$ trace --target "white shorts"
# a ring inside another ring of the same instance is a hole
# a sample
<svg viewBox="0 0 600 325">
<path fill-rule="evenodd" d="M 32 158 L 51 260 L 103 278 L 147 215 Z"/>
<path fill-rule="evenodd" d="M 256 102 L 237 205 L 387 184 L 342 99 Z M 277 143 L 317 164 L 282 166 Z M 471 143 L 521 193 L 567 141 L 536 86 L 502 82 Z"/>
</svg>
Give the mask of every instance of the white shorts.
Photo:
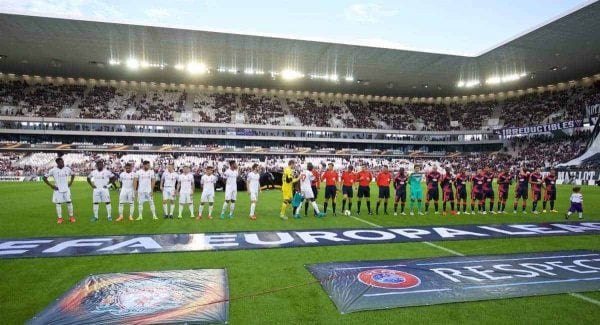
<svg viewBox="0 0 600 325">
<path fill-rule="evenodd" d="M 110 197 L 109 190 L 106 188 L 97 188 L 93 189 L 93 202 L 96 203 L 110 203 Z"/>
<path fill-rule="evenodd" d="M 226 188 L 225 193 L 225 200 L 228 201 L 235 201 L 237 196 L 237 188 L 232 189 L 228 188 Z"/>
<path fill-rule="evenodd" d="M 175 198 L 175 188 L 171 187 L 164 187 L 162 193 L 163 200 L 174 200 Z"/>
<path fill-rule="evenodd" d="M 301 194 L 304 198 L 305 199 L 314 199 L 314 194 L 311 188 L 307 189 L 301 189 Z"/>
<path fill-rule="evenodd" d="M 133 189 L 121 189 L 119 197 L 119 203 L 134 203 L 134 193 Z"/>
<path fill-rule="evenodd" d="M 138 203 L 143 203 L 147 202 L 154 203 L 153 197 L 151 192 L 138 192 Z"/>
<path fill-rule="evenodd" d="M 258 191 L 250 191 L 250 201 L 258 201 L 258 197 L 259 193 Z"/>
<path fill-rule="evenodd" d="M 179 198 L 179 204 L 188 204 L 193 203 L 192 194 L 190 193 L 180 193 Z"/>
<path fill-rule="evenodd" d="M 202 192 L 200 202 L 202 203 L 206 203 L 206 202 L 210 203 L 214 203 L 214 199 L 215 195 L 214 192 L 207 192 L 209 193 Z"/>
<path fill-rule="evenodd" d="M 71 202 L 71 195 L 70 190 L 65 191 L 67 192 L 63 192 L 55 191 L 53 193 L 52 202 L 56 204 L 60 204 L 64 203 Z"/>
</svg>

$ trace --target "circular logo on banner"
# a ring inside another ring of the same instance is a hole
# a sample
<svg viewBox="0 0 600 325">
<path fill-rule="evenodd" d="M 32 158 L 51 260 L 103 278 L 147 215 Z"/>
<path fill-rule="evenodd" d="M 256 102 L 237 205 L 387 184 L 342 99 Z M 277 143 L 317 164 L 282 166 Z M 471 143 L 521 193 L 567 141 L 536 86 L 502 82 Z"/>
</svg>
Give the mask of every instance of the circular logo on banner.
<svg viewBox="0 0 600 325">
<path fill-rule="evenodd" d="M 383 269 L 371 269 L 373 270 L 363 271 L 357 275 L 358 280 L 364 284 L 379 288 L 390 289 L 406 289 L 418 286 L 421 282 L 419 278 L 411 274 L 404 272 L 395 270 Z"/>
</svg>

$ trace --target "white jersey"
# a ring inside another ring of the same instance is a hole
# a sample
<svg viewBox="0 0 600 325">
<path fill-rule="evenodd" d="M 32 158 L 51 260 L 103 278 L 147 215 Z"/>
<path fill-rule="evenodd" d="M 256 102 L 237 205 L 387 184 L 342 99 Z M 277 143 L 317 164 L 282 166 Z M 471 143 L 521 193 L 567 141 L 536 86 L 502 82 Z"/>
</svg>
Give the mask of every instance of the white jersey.
<svg viewBox="0 0 600 325">
<path fill-rule="evenodd" d="M 62 168 L 55 167 L 51 168 L 45 175 L 47 177 L 53 177 L 55 185 L 58 189 L 58 192 L 66 192 L 70 190 L 68 185 L 69 181 L 69 177 L 73 174 L 70 168 L 66 166 Z"/>
<path fill-rule="evenodd" d="M 582 203 L 583 201 L 583 195 L 580 193 L 573 193 L 570 197 L 570 201 L 573 203 Z"/>
<path fill-rule="evenodd" d="M 226 180 L 226 189 L 237 189 L 237 183 L 238 171 L 236 170 L 227 169 L 224 173 L 223 176 Z"/>
<path fill-rule="evenodd" d="M 247 176 L 247 180 L 249 185 L 248 191 L 253 192 L 258 192 L 260 187 L 260 176 L 258 173 L 254 172 L 250 172 Z"/>
<path fill-rule="evenodd" d="M 178 174 L 175 172 L 170 172 L 167 170 L 165 170 L 162 175 L 161 178 L 161 182 L 163 182 L 163 187 L 166 188 L 174 188 L 178 177 Z"/>
<path fill-rule="evenodd" d="M 133 172 L 128 173 L 124 171 L 120 173 L 119 177 L 121 184 L 121 190 L 124 191 L 132 191 L 133 189 L 133 181 L 135 177 L 135 173 Z"/>
<path fill-rule="evenodd" d="M 315 178 L 311 171 L 305 170 L 301 172 L 300 177 L 300 188 L 303 190 L 311 190 L 312 192 L 312 182 Z"/>
<path fill-rule="evenodd" d="M 180 193 L 191 193 L 194 185 L 194 177 L 192 173 L 187 173 L 189 174 L 181 174 L 178 176 L 178 180 L 180 184 Z"/>
<path fill-rule="evenodd" d="M 142 169 L 141 169 L 136 172 L 136 177 L 138 180 L 138 192 L 149 193 L 153 192 L 152 185 L 152 180 L 156 178 L 155 177 L 154 171 L 150 169 L 146 171 Z"/>
<path fill-rule="evenodd" d="M 106 169 L 104 169 L 100 171 L 96 169 L 91 172 L 88 177 L 92 179 L 94 184 L 97 188 L 107 188 L 108 184 L 109 184 L 112 177 L 114 177 L 114 174 L 110 171 L 105 168 Z"/>
<path fill-rule="evenodd" d="M 215 189 L 215 185 L 218 179 L 215 175 L 209 175 L 211 176 L 204 174 L 201 178 L 201 184 L 203 188 L 202 194 L 203 193 L 207 193 L 209 194 L 214 193 Z"/>
</svg>

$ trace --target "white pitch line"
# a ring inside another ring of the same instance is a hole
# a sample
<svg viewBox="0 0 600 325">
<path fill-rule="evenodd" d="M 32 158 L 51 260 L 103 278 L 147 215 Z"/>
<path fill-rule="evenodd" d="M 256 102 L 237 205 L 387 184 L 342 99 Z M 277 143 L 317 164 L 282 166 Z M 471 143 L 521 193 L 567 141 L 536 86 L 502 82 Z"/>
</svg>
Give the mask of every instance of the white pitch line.
<svg viewBox="0 0 600 325">
<path fill-rule="evenodd" d="M 421 242 L 432 247 L 434 247 L 452 254 L 454 255 L 461 256 L 465 256 L 465 255 L 461 253 L 445 247 L 435 244 L 431 242 L 425 241 L 426 242 Z"/>
<path fill-rule="evenodd" d="M 429 242 L 425 241 L 427 242 L 421 242 L 423 243 L 430 246 L 458 256 L 466 256 L 463 254 L 448 248 Z M 358 221 L 368 224 L 377 228 L 383 228 L 383 226 L 370 222 L 361 218 L 355 217 L 356 216 L 352 216 L 350 217 Z"/>
<path fill-rule="evenodd" d="M 578 298 L 596 305 L 600 306 L 600 301 L 594 299 L 580 294 L 578 293 L 570 293 L 568 294 L 574 297 Z"/>
</svg>

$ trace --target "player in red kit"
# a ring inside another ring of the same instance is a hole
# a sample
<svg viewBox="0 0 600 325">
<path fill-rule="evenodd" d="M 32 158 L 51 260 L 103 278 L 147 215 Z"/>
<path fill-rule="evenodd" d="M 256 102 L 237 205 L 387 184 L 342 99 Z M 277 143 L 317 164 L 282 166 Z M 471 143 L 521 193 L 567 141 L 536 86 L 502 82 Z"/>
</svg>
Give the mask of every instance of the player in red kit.
<svg viewBox="0 0 600 325">
<path fill-rule="evenodd" d="M 485 214 L 484 207 L 485 202 L 484 199 L 484 192 L 483 185 L 485 181 L 485 177 L 481 168 L 476 170 L 476 174 L 471 177 L 472 184 L 471 201 L 471 213 L 475 215 L 475 201 L 479 202 L 478 203 L 478 212 L 481 214 Z"/>
<path fill-rule="evenodd" d="M 509 189 L 512 182 L 512 176 L 509 171 L 507 167 L 505 167 L 502 172 L 498 175 L 497 179 L 498 187 L 499 198 L 498 205 L 497 209 L 499 213 L 506 214 L 505 207 L 506 209 L 506 202 L 508 198 Z"/>
<path fill-rule="evenodd" d="M 516 180 L 515 199 L 513 205 L 513 213 L 516 214 L 517 212 L 517 208 L 519 199 L 522 199 L 522 213 L 526 215 L 526 210 L 528 195 L 529 178 L 530 174 L 527 169 L 527 167 L 523 166 L 520 171 L 516 176 Z"/>
<path fill-rule="evenodd" d="M 378 196 L 378 200 L 376 206 L 376 214 L 378 214 L 381 201 L 385 202 L 384 203 L 384 214 L 387 215 L 388 200 L 390 196 L 390 184 L 392 179 L 392 175 L 389 171 L 387 165 L 384 165 L 382 171 L 377 175 L 376 180 L 379 190 Z"/>
<path fill-rule="evenodd" d="M 456 215 L 455 206 L 455 201 L 453 189 L 454 177 L 452 174 L 451 170 L 448 166 L 445 170 L 445 174 L 442 176 L 441 183 L 443 204 L 442 211 L 442 215 L 446 216 L 446 211 L 447 203 L 450 202 L 451 212 L 452 215 Z"/>
<path fill-rule="evenodd" d="M 428 211 L 429 205 L 429 201 L 432 200 L 434 201 L 435 214 L 439 214 L 438 209 L 439 211 L 438 199 L 439 201 L 439 183 L 441 179 L 442 175 L 438 172 L 437 168 L 438 167 L 434 165 L 431 170 L 426 176 L 427 193 L 426 197 L 425 208 L 425 213 L 429 212 Z"/>
<path fill-rule="evenodd" d="M 336 197 L 338 189 L 337 186 L 339 178 L 338 173 L 333 169 L 334 167 L 333 163 L 329 163 L 326 171 L 323 173 L 322 178 L 325 182 L 325 188 L 324 213 L 328 212 L 327 211 L 328 205 L 328 200 L 331 201 L 333 211 L 333 215 L 336 216 Z"/>
<path fill-rule="evenodd" d="M 543 180 L 541 174 L 541 170 L 538 166 L 530 175 L 529 180 L 531 184 L 532 192 L 532 214 L 539 214 L 537 208 L 538 202 L 542 199 L 541 196 Z"/>
<path fill-rule="evenodd" d="M 486 166 L 484 170 L 483 175 L 485 179 L 483 186 L 483 205 L 482 209 L 485 215 L 485 204 L 487 199 L 489 199 L 489 210 L 491 214 L 497 214 L 494 210 L 495 193 L 493 187 L 493 181 L 495 177 L 495 173 L 492 171 L 490 166 Z"/>
<path fill-rule="evenodd" d="M 346 211 L 346 203 L 348 203 L 348 211 L 351 211 L 352 206 L 353 194 L 353 187 L 355 183 L 357 178 L 357 174 L 353 170 L 353 166 L 349 165 L 346 171 L 343 172 L 341 177 L 342 189 L 342 196 L 343 194 L 342 203 L 342 212 Z"/>
<path fill-rule="evenodd" d="M 558 211 L 554 209 L 554 206 L 556 198 L 556 170 L 552 169 L 550 172 L 543 180 L 545 186 L 543 206 L 543 212 L 546 213 L 546 208 L 548 200 L 550 203 L 550 211 L 553 213 L 557 213 Z"/>
<path fill-rule="evenodd" d="M 471 214 L 467 210 L 467 182 L 469 181 L 469 177 L 466 173 L 464 169 L 460 169 L 459 174 L 455 177 L 456 199 L 458 214 L 460 214 L 460 207 L 462 203 L 462 213 L 467 214 Z"/>
<path fill-rule="evenodd" d="M 372 173 L 367 170 L 367 166 L 363 165 L 360 172 L 357 175 L 357 181 L 359 184 L 357 196 L 358 197 L 357 208 L 357 214 L 360 214 L 362 199 L 364 198 L 366 201 L 369 216 L 373 214 L 371 211 L 370 192 L 370 184 L 373 178 Z"/>
</svg>

